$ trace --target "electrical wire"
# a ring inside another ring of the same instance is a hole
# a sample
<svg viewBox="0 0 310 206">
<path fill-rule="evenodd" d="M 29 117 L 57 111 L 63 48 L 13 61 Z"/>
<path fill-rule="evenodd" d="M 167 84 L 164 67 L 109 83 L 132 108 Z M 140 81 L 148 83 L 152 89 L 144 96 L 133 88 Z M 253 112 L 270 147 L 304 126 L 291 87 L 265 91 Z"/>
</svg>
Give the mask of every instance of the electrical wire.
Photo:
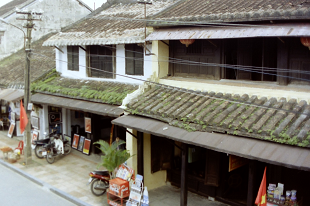
<svg viewBox="0 0 310 206">
<path fill-rule="evenodd" d="M 271 109 L 275 110 L 280 111 L 302 115 L 310 116 L 310 114 L 309 114 L 302 112 L 297 112 L 292 110 L 288 110 L 280 108 L 275 108 L 271 106 L 259 105 L 260 104 L 251 103 L 244 101 L 236 100 L 232 100 L 219 97 L 216 97 L 208 95 L 200 94 L 197 92 L 173 86 L 170 86 L 156 82 L 155 82 L 148 80 L 141 79 L 134 77 L 113 72 L 102 70 L 96 68 L 90 67 L 88 67 L 84 65 L 77 64 L 78 66 L 106 73 L 109 73 L 114 75 L 123 77 L 136 80 L 141 81 L 145 83 L 153 84 L 167 89 L 178 91 L 203 97 L 207 97 L 211 99 L 217 100 L 224 101 L 237 104 L 242 104 L 248 106 L 253 106 L 258 108 L 267 109 Z M 53 59 L 54 61 L 65 62 L 63 63 L 67 63 L 69 62 L 63 60 L 57 59 L 44 55 L 37 53 L 33 53 L 32 51 L 32 55 L 33 54 Z"/>
<path fill-rule="evenodd" d="M 174 58 L 168 58 L 174 60 L 161 60 L 158 62 L 166 62 L 174 64 L 185 65 L 190 66 L 219 67 L 221 67 L 231 69 L 248 72 L 258 73 L 258 74 L 274 76 L 279 77 L 281 77 L 310 82 L 310 80 L 308 79 L 281 74 L 270 73 L 271 71 L 277 72 L 281 72 L 285 73 L 286 72 L 309 75 L 310 73 L 310 72 L 306 71 L 298 70 L 294 70 L 282 69 L 263 67 L 259 67 L 247 66 L 239 65 L 221 64 L 215 63 L 197 62 L 193 61 Z M 91 54 L 87 56 L 94 57 L 110 57 L 115 58 L 115 57 L 127 59 L 131 59 L 144 62 L 144 61 L 149 62 L 153 62 L 153 60 L 144 60 L 144 58 L 127 57 L 112 55 L 107 55 Z M 68 54 L 76 55 L 80 55 L 79 54 L 68 52 Z M 125 50 L 131 52 L 135 52 L 137 51 Z M 251 69 L 251 68 L 255 68 L 256 69 Z M 106 61 L 104 62 L 108 62 L 110 61 Z M 269 71 L 270 69 L 270 72 L 265 71 Z"/>
</svg>

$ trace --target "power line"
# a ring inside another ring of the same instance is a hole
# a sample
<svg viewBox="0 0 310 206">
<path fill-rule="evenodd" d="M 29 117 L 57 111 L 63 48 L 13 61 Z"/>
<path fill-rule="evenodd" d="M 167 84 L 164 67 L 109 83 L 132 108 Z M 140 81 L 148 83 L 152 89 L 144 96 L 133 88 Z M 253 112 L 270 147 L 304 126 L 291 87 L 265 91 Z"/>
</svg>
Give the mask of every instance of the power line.
<svg viewBox="0 0 310 206">
<path fill-rule="evenodd" d="M 309 75 L 310 73 L 309 71 L 295 70 L 273 68 L 263 67 L 258 67 L 239 65 L 222 64 L 214 63 L 199 62 L 168 57 L 168 60 L 164 61 L 165 60 L 161 60 L 158 62 L 167 62 L 175 64 L 185 65 L 192 66 L 199 66 L 210 67 L 208 66 L 217 67 L 221 67 L 226 68 L 243 71 L 247 72 L 251 72 L 260 74 L 265 75 L 288 78 L 293 79 L 310 82 L 310 80 L 308 79 L 286 75 L 271 73 L 264 71 L 266 70 L 272 72 L 272 71 L 277 72 L 287 72 L 301 74 Z M 127 57 L 112 55 L 89 54 L 88 56 L 95 57 L 117 57 L 127 59 L 131 59 L 144 62 L 145 61 L 150 62 L 154 62 L 151 60 L 144 60 L 144 58 Z M 66 53 L 74 55 L 80 55 L 75 53 L 69 52 Z M 129 50 L 124 50 L 127 51 L 138 53 L 142 52 L 138 52 Z M 255 69 L 250 69 L 253 68 Z"/>
<path fill-rule="evenodd" d="M 83 67 L 88 68 L 102 72 L 108 73 L 119 76 L 144 82 L 145 83 L 153 84 L 169 89 L 186 93 L 191 94 L 198 95 L 196 96 L 206 97 L 206 95 L 197 93 L 197 92 L 192 91 L 185 89 L 173 86 L 168 86 L 164 84 L 159 83 L 147 80 L 145 80 L 130 76 L 126 75 L 124 75 L 113 72 L 102 70 L 96 68 L 90 67 L 86 67 L 88 66 L 78 64 L 79 68 L 80 66 Z M 235 100 L 231 100 L 223 98 L 207 95 L 209 97 L 208 98 L 216 100 L 225 101 L 232 103 L 239 104 L 247 105 L 248 106 L 253 106 L 258 108 L 269 109 L 273 109 L 278 111 L 282 111 L 290 113 L 298 114 L 302 115 L 301 114 L 305 115 L 310 116 L 310 114 L 305 113 L 301 112 L 297 112 L 292 110 L 288 110 L 280 108 L 275 108 L 271 106 L 266 106 L 253 103 L 249 103 L 244 101 Z M 67 61 L 62 60 L 53 58 L 55 62 L 56 61 L 68 63 Z M 40 54 L 36 53 L 33 53 L 33 54 L 46 57 L 48 58 L 52 58 L 45 55 Z"/>
</svg>

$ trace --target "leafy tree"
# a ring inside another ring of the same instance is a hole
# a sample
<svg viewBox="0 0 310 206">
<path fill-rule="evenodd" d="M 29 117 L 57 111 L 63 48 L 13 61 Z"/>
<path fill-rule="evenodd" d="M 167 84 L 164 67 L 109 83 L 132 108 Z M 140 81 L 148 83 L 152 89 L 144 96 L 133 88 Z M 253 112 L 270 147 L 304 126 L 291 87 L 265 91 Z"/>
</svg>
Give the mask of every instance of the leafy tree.
<svg viewBox="0 0 310 206">
<path fill-rule="evenodd" d="M 105 141 L 101 140 L 98 141 L 93 143 L 95 144 L 99 144 L 101 146 L 99 147 L 98 147 L 102 152 L 104 155 L 101 156 L 101 163 L 98 164 L 98 167 L 102 166 L 106 168 L 112 175 L 112 178 L 115 178 L 115 170 L 118 166 L 122 164 L 126 161 L 131 157 L 129 152 L 126 150 L 117 150 L 117 147 L 122 144 L 125 144 L 125 141 L 121 140 L 118 142 L 114 144 L 110 145 Z"/>
</svg>

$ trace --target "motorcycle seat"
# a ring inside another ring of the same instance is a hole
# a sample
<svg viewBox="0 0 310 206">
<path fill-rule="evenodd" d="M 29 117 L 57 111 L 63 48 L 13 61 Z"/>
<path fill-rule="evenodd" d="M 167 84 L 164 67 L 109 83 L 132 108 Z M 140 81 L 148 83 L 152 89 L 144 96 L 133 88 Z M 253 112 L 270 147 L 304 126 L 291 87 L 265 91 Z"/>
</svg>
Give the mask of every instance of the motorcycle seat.
<svg viewBox="0 0 310 206">
<path fill-rule="evenodd" d="M 45 144 L 49 143 L 50 139 L 41 139 L 43 140 L 37 140 L 33 142 L 36 144 Z"/>
<path fill-rule="evenodd" d="M 109 176 L 109 172 L 107 171 L 93 171 L 94 174 L 105 176 Z"/>
</svg>

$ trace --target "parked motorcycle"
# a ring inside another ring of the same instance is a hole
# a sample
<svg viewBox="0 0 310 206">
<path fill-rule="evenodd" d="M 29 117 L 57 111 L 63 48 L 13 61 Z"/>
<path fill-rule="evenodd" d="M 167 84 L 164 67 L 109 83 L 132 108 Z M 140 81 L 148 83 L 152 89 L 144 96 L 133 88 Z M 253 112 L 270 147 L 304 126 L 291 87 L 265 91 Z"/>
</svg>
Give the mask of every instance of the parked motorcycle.
<svg viewBox="0 0 310 206">
<path fill-rule="evenodd" d="M 109 185 L 110 175 L 108 171 L 93 171 L 89 173 L 90 178 L 89 179 L 88 184 L 91 184 L 91 192 L 96 196 L 100 196 L 104 194 L 109 187 Z"/>
<path fill-rule="evenodd" d="M 50 135 L 45 136 L 45 139 L 37 140 L 32 143 L 34 145 L 32 145 L 35 152 L 35 154 L 39 159 L 43 159 L 45 157 L 42 154 L 42 150 L 43 146 L 48 144 L 49 142 L 50 144 L 51 138 L 52 136 L 56 134 L 56 131 L 53 132 L 49 134 Z"/>
<path fill-rule="evenodd" d="M 63 140 L 61 136 L 59 134 L 55 134 L 54 136 L 54 140 L 47 144 L 43 146 L 42 153 L 43 156 L 46 157 L 47 162 L 51 164 L 55 162 L 55 158 L 58 156 L 62 155 L 66 155 L 70 153 L 71 151 L 71 146 L 68 141 L 69 140 Z"/>
</svg>

